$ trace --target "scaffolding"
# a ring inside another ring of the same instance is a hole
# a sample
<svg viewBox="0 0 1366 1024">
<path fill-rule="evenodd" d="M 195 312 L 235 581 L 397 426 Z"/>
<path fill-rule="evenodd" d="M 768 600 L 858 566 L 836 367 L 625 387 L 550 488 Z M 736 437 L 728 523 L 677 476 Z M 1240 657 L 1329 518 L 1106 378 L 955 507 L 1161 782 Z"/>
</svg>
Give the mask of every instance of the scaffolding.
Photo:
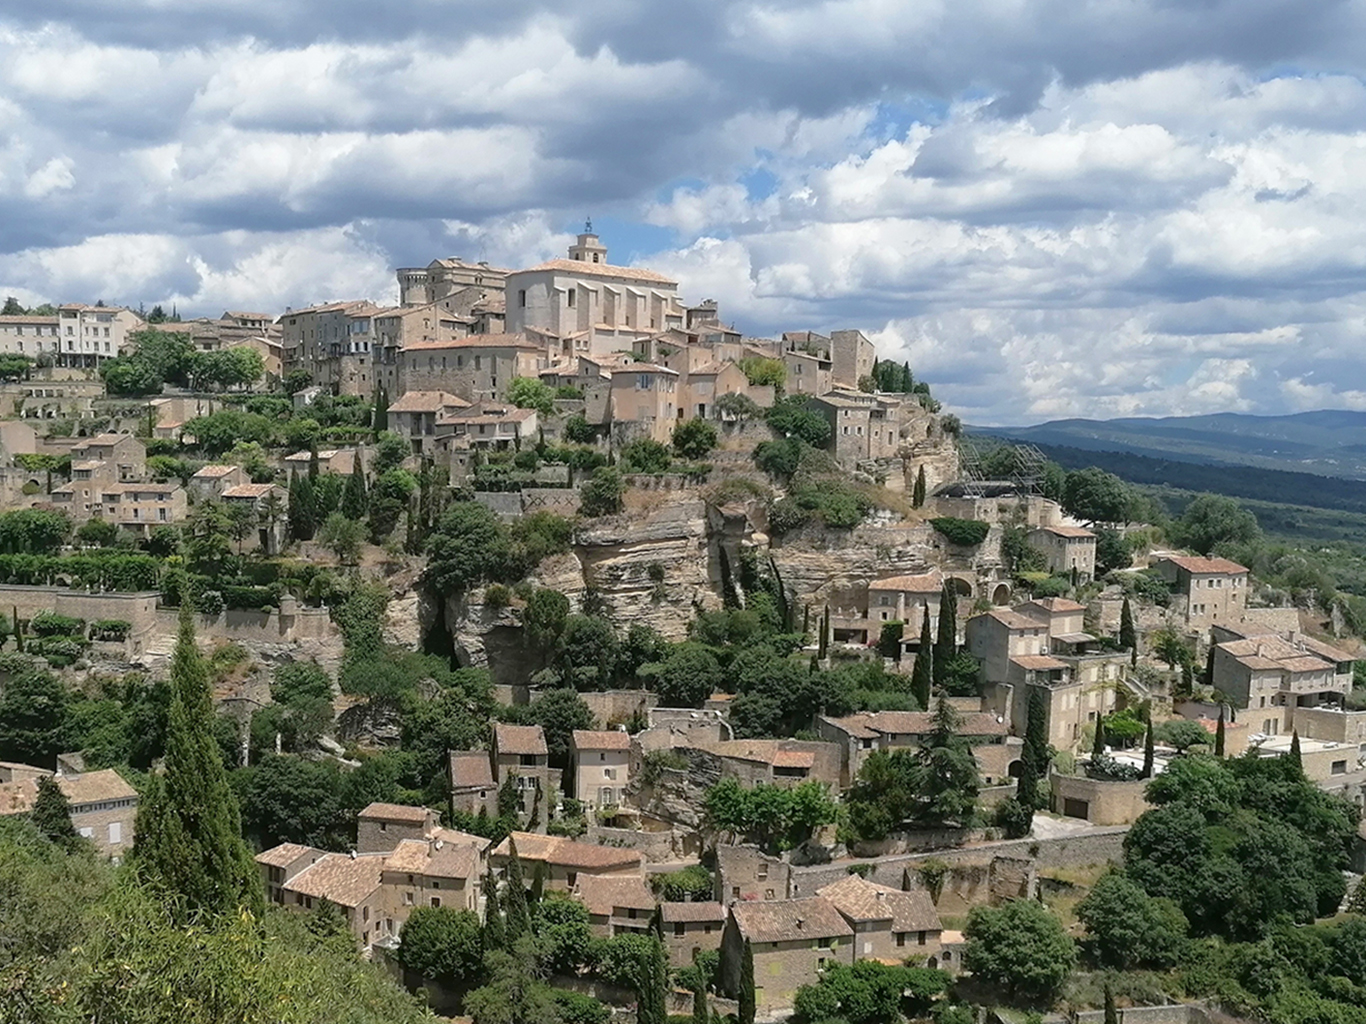
<svg viewBox="0 0 1366 1024">
<path fill-rule="evenodd" d="M 1024 442 L 995 445 L 985 450 L 972 438 L 965 436 L 959 439 L 959 451 L 964 497 L 982 498 L 1000 494 L 1003 484 L 1009 484 L 1014 492 L 1021 495 L 1036 495 L 1042 493 L 1044 471 L 1048 461 L 1043 452 L 1035 445 Z M 1008 461 L 999 456 L 1001 449 L 1009 450 Z M 992 457 L 989 465 L 986 458 L 987 453 Z"/>
</svg>

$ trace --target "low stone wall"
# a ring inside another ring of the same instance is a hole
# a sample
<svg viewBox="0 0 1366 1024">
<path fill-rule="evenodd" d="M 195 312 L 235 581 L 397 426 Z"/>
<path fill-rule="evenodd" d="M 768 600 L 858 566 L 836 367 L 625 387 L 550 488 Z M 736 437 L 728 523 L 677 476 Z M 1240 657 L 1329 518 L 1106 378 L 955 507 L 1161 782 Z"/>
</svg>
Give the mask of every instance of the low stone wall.
<svg viewBox="0 0 1366 1024">
<path fill-rule="evenodd" d="M 0 611 L 8 617 L 16 613 L 20 619 L 30 620 L 39 613 L 46 612 L 82 619 L 89 623 L 100 620 L 122 620 L 130 623 L 133 634 L 157 625 L 157 603 L 161 595 L 156 591 L 134 592 L 110 592 L 96 593 L 64 587 L 0 585 Z"/>
<path fill-rule="evenodd" d="M 581 502 L 579 490 L 571 487 L 543 487 L 527 489 L 521 492 L 521 505 L 523 513 L 530 513 L 538 511 L 550 511 L 565 515 L 572 515 L 579 510 Z"/>
<path fill-rule="evenodd" d="M 622 479 L 626 486 L 639 490 L 656 491 L 682 491 L 697 490 L 709 483 L 706 477 L 689 476 L 678 473 L 642 474 L 625 474 Z"/>
<path fill-rule="evenodd" d="M 1203 1007 L 1189 1004 L 1171 1004 L 1160 1006 L 1148 1006 L 1123 1008 L 1117 1011 L 1120 1024 L 1208 1024 L 1209 1018 Z M 1102 1024 L 1105 1015 L 1103 1010 L 1077 1011 L 1073 1019 L 1078 1024 Z"/>
<path fill-rule="evenodd" d="M 196 632 L 200 640 L 213 639 L 277 642 L 291 642 L 309 640 L 321 640 L 340 635 L 327 609 L 303 607 L 296 603 L 281 610 L 272 608 L 264 610 L 226 609 L 215 616 L 195 615 Z M 177 634 L 179 613 L 177 608 L 159 607 L 156 611 L 154 628 L 157 633 L 173 637 Z"/>
<path fill-rule="evenodd" d="M 522 513 L 522 503 L 521 492 L 517 491 L 494 492 L 484 491 L 476 491 L 474 497 L 476 501 L 504 519 L 513 519 L 519 517 Z"/>
<path fill-rule="evenodd" d="M 584 692 L 580 695 L 594 716 L 594 728 L 607 729 L 627 722 L 638 713 L 643 714 L 658 704 L 658 694 L 644 690 L 612 690 L 608 691 Z M 535 694 L 534 690 L 531 695 L 534 700 Z"/>
</svg>

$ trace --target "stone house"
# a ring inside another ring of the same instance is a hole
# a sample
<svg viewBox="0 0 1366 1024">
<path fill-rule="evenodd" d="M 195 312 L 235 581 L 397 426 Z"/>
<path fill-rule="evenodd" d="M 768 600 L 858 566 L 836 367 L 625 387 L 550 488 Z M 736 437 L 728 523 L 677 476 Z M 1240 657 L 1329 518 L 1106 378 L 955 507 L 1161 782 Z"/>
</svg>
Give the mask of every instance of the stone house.
<svg viewBox="0 0 1366 1024">
<path fill-rule="evenodd" d="M 131 310 L 121 307 L 92 306 L 79 303 L 69 303 L 58 307 L 58 335 L 61 346 L 54 359 L 55 366 L 95 369 L 108 359 L 116 357 L 129 349 L 130 335 L 146 326 L 141 316 Z"/>
<path fill-rule="evenodd" d="M 422 307 L 436 303 L 463 302 L 467 306 L 491 294 L 500 294 L 510 270 L 491 266 L 485 261 L 469 262 L 460 257 L 435 259 L 424 268 L 399 268 L 396 272 L 401 304 L 405 307 Z"/>
<path fill-rule="evenodd" d="M 455 416 L 470 407 L 470 403 L 454 395 L 440 391 L 408 391 L 388 407 L 389 429 L 410 441 L 413 455 L 430 457 L 433 453 L 438 421 Z"/>
<path fill-rule="evenodd" d="M 647 363 L 636 363 L 610 370 L 610 421 L 615 429 L 623 429 L 632 437 L 648 437 L 661 443 L 669 443 L 678 417 L 678 373 L 666 367 Z"/>
<path fill-rule="evenodd" d="M 834 387 L 834 372 L 831 348 L 831 339 L 810 331 L 797 331 L 782 333 L 779 356 L 786 370 L 785 394 L 824 395 Z M 751 354 L 762 357 L 771 357 L 771 353 L 757 349 Z"/>
<path fill-rule="evenodd" d="M 524 444 L 534 443 L 540 425 L 537 410 L 519 408 L 508 403 L 489 400 L 476 403 L 466 408 L 452 411 L 435 421 L 435 434 L 431 441 L 433 451 L 447 459 L 451 451 L 462 449 L 498 449 L 517 448 Z"/>
<path fill-rule="evenodd" d="M 257 483 L 245 482 L 223 489 L 220 496 L 226 506 L 245 510 L 252 516 L 255 528 L 246 547 L 250 549 L 257 548 L 271 555 L 278 553 L 284 545 L 287 528 L 288 490 L 274 483 Z"/>
<path fill-rule="evenodd" d="M 593 335 L 602 330 L 626 347 L 636 338 L 684 324 L 684 310 L 677 296 L 678 282 L 651 270 L 610 265 L 607 261 L 607 250 L 588 226 L 569 249 L 567 259 L 554 259 L 525 270 L 511 272 L 505 280 L 506 320 L 509 331 L 518 332 L 532 328 L 560 338 L 586 331 L 590 340 L 588 350 L 593 353 Z"/>
<path fill-rule="evenodd" d="M 316 453 L 304 450 L 285 456 L 284 465 L 287 475 L 291 478 L 298 474 L 307 474 L 316 458 L 319 473 L 333 473 L 345 476 L 350 476 L 360 457 L 360 452 L 356 449 L 350 449 L 320 449 Z"/>
<path fill-rule="evenodd" d="M 322 304 L 297 310 L 287 310 L 277 321 L 281 329 L 283 371 L 286 375 L 297 368 L 307 370 L 314 384 L 335 392 L 344 380 L 350 380 L 355 390 L 339 392 L 350 394 L 369 394 L 373 387 L 363 391 L 359 389 L 360 365 L 372 363 L 369 326 L 371 316 L 379 308 L 367 300 L 350 300 Z M 357 324 L 365 324 L 364 332 L 357 330 Z"/>
<path fill-rule="evenodd" d="M 448 392 L 468 402 L 499 399 L 514 377 L 536 377 L 546 364 L 544 348 L 532 342 L 522 332 L 494 335 L 472 335 L 452 340 L 416 343 L 405 347 L 399 355 L 395 392 L 400 394 L 415 390 Z"/>
<path fill-rule="evenodd" d="M 493 776 L 489 754 L 485 751 L 451 751 L 448 759 L 452 807 L 456 811 L 477 816 L 482 809 L 492 818 L 497 812 L 497 784 Z"/>
<path fill-rule="evenodd" d="M 247 482 L 248 478 L 242 468 L 236 465 L 210 464 L 202 467 L 194 473 L 189 482 L 189 493 L 197 501 L 221 498 L 223 491 Z"/>
<path fill-rule="evenodd" d="M 73 478 L 72 483 L 53 489 L 50 497 L 55 506 L 66 513 L 78 524 L 90 519 L 100 518 L 145 537 L 156 526 L 174 524 L 185 520 L 188 508 L 187 493 L 182 487 L 168 483 L 100 483 L 90 479 L 76 479 L 77 464 L 73 463 Z"/>
<path fill-rule="evenodd" d="M 925 614 L 930 616 L 931 635 L 937 638 L 938 623 L 944 580 L 943 574 L 937 568 L 925 573 L 896 576 L 873 581 L 868 586 L 866 614 L 860 631 L 856 622 L 844 624 L 845 638 L 857 641 L 861 632 L 863 643 L 875 644 L 880 636 L 883 623 L 900 620 L 903 624 L 904 650 L 917 652 Z M 832 627 L 836 641 L 842 638 L 832 612 Z"/>
<path fill-rule="evenodd" d="M 875 345 L 858 330 L 835 330 L 830 337 L 830 344 L 833 386 L 857 390 L 862 379 L 871 375 L 876 358 Z"/>
<path fill-rule="evenodd" d="M 656 900 L 642 877 L 634 876 L 611 876 L 580 873 L 577 878 L 573 894 L 588 908 L 592 933 L 601 937 L 613 937 L 624 934 L 645 934 L 651 928 L 656 908 Z"/>
<path fill-rule="evenodd" d="M 89 840 L 101 855 L 117 859 L 131 850 L 135 836 L 135 822 L 138 804 L 138 793 L 113 769 L 83 772 L 63 772 L 56 775 L 57 784 L 68 800 L 71 820 L 78 834 Z M 0 762 L 0 816 L 29 813 L 37 796 L 39 778 L 53 776 L 52 772 L 22 764 Z"/>
<path fill-rule="evenodd" d="M 60 352 L 58 316 L 33 316 L 21 315 L 0 315 L 0 354 L 23 356 L 36 361 L 40 357 L 46 355 L 55 361 Z"/>
<path fill-rule="evenodd" d="M 840 752 L 833 743 L 790 739 L 747 739 L 710 741 L 699 736 L 692 739 L 692 746 L 719 759 L 720 777 L 734 778 L 747 788 L 760 783 L 793 787 L 809 780 L 834 788 L 840 783 Z"/>
<path fill-rule="evenodd" d="M 817 896 L 829 901 L 847 921 L 854 933 L 855 958 L 900 962 L 911 956 L 925 958 L 931 967 L 937 967 L 942 926 L 930 894 L 923 890 L 905 891 L 878 884 L 851 873 L 837 882 L 817 890 Z"/>
<path fill-rule="evenodd" d="M 833 963 L 852 965 L 855 958 L 854 930 L 830 901 L 817 897 L 792 900 L 732 903 L 721 939 L 721 990 L 733 998 L 739 993 L 744 945 L 748 941 L 753 959 L 756 1006 L 761 1012 L 791 1007 L 798 988 L 815 982 L 822 968 Z"/>
<path fill-rule="evenodd" d="M 874 404 L 870 394 L 866 400 L 846 395 L 826 392 L 808 399 L 808 405 L 813 411 L 822 416 L 830 423 L 832 436 L 831 449 L 836 459 L 843 465 L 850 466 L 867 457 L 869 437 L 872 429 L 871 416 Z"/>
<path fill-rule="evenodd" d="M 927 743 L 933 731 L 933 712 L 861 712 L 839 718 L 818 715 L 816 722 L 816 733 L 837 746 L 841 759 L 840 784 L 843 789 L 851 786 L 868 755 L 876 750 L 919 749 Z M 1007 735 L 1008 729 L 1002 716 L 990 711 L 977 711 L 960 714 L 962 721 L 958 734 L 969 741 L 985 786 L 1002 785 L 1017 774 L 1021 741 Z"/>
<path fill-rule="evenodd" d="M 291 843 L 284 843 L 256 855 L 255 860 L 261 872 L 267 900 L 278 905 L 284 903 L 284 884 L 301 871 L 326 856 L 325 852 L 309 846 Z"/>
<path fill-rule="evenodd" d="M 406 839 L 422 840 L 438 826 L 434 812 L 424 807 L 374 802 L 360 811 L 357 817 L 357 850 L 362 853 L 387 852 L 395 849 L 398 843 Z"/>
<path fill-rule="evenodd" d="M 1048 570 L 1054 573 L 1069 574 L 1075 570 L 1080 580 L 1088 581 L 1094 577 L 1096 560 L 1096 535 L 1088 529 L 1061 525 L 1047 525 L 1028 531 L 1027 543 L 1045 558 Z"/>
<path fill-rule="evenodd" d="M 583 875 L 645 878 L 644 857 L 637 851 L 573 841 L 565 838 L 522 832 L 514 832 L 489 854 L 490 866 L 504 877 L 511 858 L 511 846 L 515 843 L 525 883 L 529 885 L 538 864 L 543 865 L 544 888 L 567 892 L 574 891 Z"/>
<path fill-rule="evenodd" d="M 186 395 L 176 395 L 152 399 L 148 404 L 152 410 L 153 425 L 152 433 L 155 438 L 177 440 L 181 438 L 185 424 L 194 418 L 212 414 L 219 404 L 212 398 Z"/>
<path fill-rule="evenodd" d="M 325 853 L 310 862 L 290 850 L 278 857 L 270 849 L 257 857 L 268 890 L 276 895 L 279 905 L 311 910 L 324 900 L 339 907 L 361 950 L 368 950 L 375 942 L 396 937 L 403 921 L 382 883 L 387 853 L 355 854 Z M 273 862 L 288 858 L 293 865 L 304 865 L 291 873 Z"/>
<path fill-rule="evenodd" d="M 561 770 L 548 766 L 548 749 L 543 729 L 540 725 L 528 726 L 494 723 L 491 760 L 499 787 L 510 777 L 514 778 L 521 798 L 521 811 L 524 816 L 540 803 L 540 817 L 542 823 L 548 820 L 550 808 L 544 805 L 561 791 Z"/>
<path fill-rule="evenodd" d="M 716 846 L 716 896 L 728 906 L 737 901 L 744 902 L 786 900 L 799 895 L 793 888 L 791 864 L 780 857 L 770 856 L 753 843 Z"/>
<path fill-rule="evenodd" d="M 1352 689 L 1353 655 L 1297 633 L 1285 638 L 1275 635 L 1257 636 L 1217 643 L 1213 649 L 1213 687 L 1228 697 L 1254 730 L 1271 737 L 1297 729 L 1296 720 L 1300 709 L 1341 708 L 1345 695 Z"/>
<path fill-rule="evenodd" d="M 101 478 L 114 482 L 132 482 L 146 480 L 146 445 L 132 434 L 103 433 L 77 442 L 71 449 L 73 464 L 79 462 L 99 462 L 107 467 L 108 476 Z"/>
<path fill-rule="evenodd" d="M 574 730 L 571 737 L 570 757 L 574 780 L 574 796 L 584 807 L 599 808 L 615 807 L 622 802 L 630 776 L 631 742 L 629 734 L 621 730 L 602 731 Z"/>
<path fill-rule="evenodd" d="M 373 366 L 376 384 L 385 388 L 390 395 L 398 394 L 400 365 L 405 349 L 415 345 L 450 341 L 472 334 L 472 318 L 453 313 L 434 302 L 420 305 L 384 309 L 373 313 L 372 342 Z"/>
<path fill-rule="evenodd" d="M 1157 558 L 1154 565 L 1160 576 L 1173 586 L 1173 607 L 1184 616 L 1185 625 L 1191 629 L 1202 631 L 1216 625 L 1237 623 L 1242 619 L 1247 604 L 1249 569 L 1227 559 L 1195 556 L 1168 555 Z"/>
<path fill-rule="evenodd" d="M 706 950 L 719 950 L 727 913 L 721 903 L 713 901 L 697 902 L 666 902 L 659 905 L 662 935 L 671 967 L 677 969 L 691 964 L 699 952 Z"/>
</svg>

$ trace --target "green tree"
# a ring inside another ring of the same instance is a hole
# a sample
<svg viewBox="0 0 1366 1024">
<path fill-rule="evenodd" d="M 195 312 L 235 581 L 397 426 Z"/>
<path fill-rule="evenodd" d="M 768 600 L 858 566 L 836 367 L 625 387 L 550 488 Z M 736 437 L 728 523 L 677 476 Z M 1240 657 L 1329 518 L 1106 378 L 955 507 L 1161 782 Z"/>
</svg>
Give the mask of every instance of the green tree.
<svg viewBox="0 0 1366 1024">
<path fill-rule="evenodd" d="M 596 428 L 588 422 L 581 412 L 568 418 L 565 422 L 562 432 L 562 437 L 565 442 L 573 444 L 591 444 L 596 440 L 597 434 Z"/>
<path fill-rule="evenodd" d="M 1137 634 L 1129 598 L 1126 596 L 1123 601 L 1121 607 L 1119 634 L 1118 640 L 1121 647 L 1136 654 L 1137 650 Z"/>
<path fill-rule="evenodd" d="M 434 592 L 441 595 L 460 593 L 486 582 L 500 579 L 511 559 L 512 552 L 507 530 L 491 510 L 474 501 L 456 501 L 443 512 L 427 542 L 428 565 L 423 579 Z"/>
<path fill-rule="evenodd" d="M 70 818 L 70 805 L 57 780 L 51 776 L 43 776 L 38 780 L 37 792 L 30 814 L 30 821 L 45 838 L 68 849 L 74 849 L 79 843 L 80 839 Z"/>
<path fill-rule="evenodd" d="M 1057 991 L 1075 966 L 1077 955 L 1074 942 L 1056 916 L 1041 904 L 1032 900 L 1021 899 L 1010 901 L 999 907 L 978 906 L 971 909 L 964 933 L 966 940 L 964 964 L 978 980 L 1003 987 L 1012 999 L 1049 1000 Z"/>
<path fill-rule="evenodd" d="M 119 532 L 117 524 L 105 520 L 101 518 L 92 518 L 81 525 L 75 532 L 76 539 L 89 546 L 98 547 L 109 547 L 114 545 L 118 538 Z"/>
<path fill-rule="evenodd" d="M 300 474 L 292 477 L 289 485 L 288 518 L 290 533 L 295 541 L 305 541 L 313 539 L 317 526 L 315 501 L 312 480 L 306 475 Z"/>
<path fill-rule="evenodd" d="M 524 377 L 513 377 L 509 383 L 507 393 L 507 400 L 519 408 L 534 409 L 543 415 L 550 416 L 555 410 L 555 391 L 536 378 Z"/>
<path fill-rule="evenodd" d="M 179 632 L 170 670 L 171 690 L 164 775 L 154 777 L 138 809 L 134 853 L 139 874 L 152 885 L 179 898 L 171 908 L 178 917 L 230 915 L 242 907 L 260 911 L 262 904 L 258 872 L 241 835 L 238 805 L 227 780 L 212 729 L 213 719 L 207 673 L 196 644 L 192 609 L 189 599 L 181 599 Z"/>
<path fill-rule="evenodd" d="M 1039 806 L 1038 784 L 1044 778 L 1049 762 L 1046 695 L 1040 687 L 1030 687 L 1026 729 L 1021 756 L 1021 772 L 1017 786 L 1017 798 L 1023 806 L 1029 808 L 1031 812 Z"/>
<path fill-rule="evenodd" d="M 722 683 L 724 677 L 720 662 L 706 645 L 691 642 L 676 645 L 663 663 L 642 666 L 638 673 L 658 693 L 662 706 L 679 708 L 700 707 L 703 701 L 710 697 Z"/>
<path fill-rule="evenodd" d="M 905 623 L 900 620 L 893 620 L 881 624 L 877 645 L 878 652 L 882 657 L 896 659 L 899 663 L 902 653 L 902 642 L 904 633 Z"/>
<path fill-rule="evenodd" d="M 486 984 L 472 991 L 464 998 L 463 1010 L 478 1024 L 563 1024 L 553 993 L 534 973 L 534 942 L 528 936 L 515 946 L 513 952 L 493 950 L 484 958 L 488 979 Z"/>
<path fill-rule="evenodd" d="M 935 642 L 932 669 L 933 682 L 938 687 L 943 687 L 950 667 L 957 652 L 957 627 L 956 623 L 957 595 L 951 582 L 946 579 L 941 594 L 937 635 Z"/>
<path fill-rule="evenodd" d="M 822 1021 L 844 1020 L 852 1024 L 898 1024 L 902 1019 L 903 1000 L 910 1004 L 907 1008 L 914 1017 L 925 1016 L 934 997 L 948 989 L 950 977 L 942 971 L 922 968 L 890 965 L 874 960 L 857 960 L 851 965 L 836 963 L 827 965 L 816 984 L 801 986 L 794 1000 L 795 1018 L 803 1024 L 815 1024 Z"/>
<path fill-rule="evenodd" d="M 927 605 L 922 605 L 922 626 L 919 642 L 919 646 L 912 672 L 911 691 L 920 707 L 928 710 L 930 706 L 933 675 L 934 645 L 930 623 L 930 616 Z"/>
<path fill-rule="evenodd" d="M 332 551 L 343 564 L 353 564 L 357 561 L 366 533 L 364 525 L 359 521 L 348 517 L 344 512 L 334 512 L 329 516 L 317 533 L 317 538 L 320 544 Z"/>
<path fill-rule="evenodd" d="M 802 441 L 814 448 L 825 448 L 831 441 L 832 429 L 827 419 L 807 407 L 808 395 L 796 394 L 779 399 L 766 413 L 766 422 L 781 437 L 792 438 Z"/>
<path fill-rule="evenodd" d="M 65 686 L 48 671 L 27 670 L 5 681 L 0 696 L 0 760 L 29 764 L 50 769 L 55 768 L 57 755 L 66 750 L 69 708 L 69 699 Z"/>
<path fill-rule="evenodd" d="M 358 522 L 365 517 L 369 509 L 365 474 L 361 466 L 357 464 L 348 478 L 342 495 L 341 512 L 348 518 Z"/>
<path fill-rule="evenodd" d="M 389 401 L 387 390 L 381 385 L 376 390 L 374 398 L 371 422 L 372 433 L 376 437 L 383 433 L 388 432 L 389 426 L 388 417 Z"/>
<path fill-rule="evenodd" d="M 1144 758 L 1141 778 L 1150 779 L 1153 774 L 1155 759 L 1154 728 L 1151 718 L 1147 724 L 1145 735 Z"/>
<path fill-rule="evenodd" d="M 1133 502 L 1131 489 L 1119 478 L 1095 467 L 1088 467 L 1067 474 L 1061 505 L 1072 516 L 1091 523 L 1123 523 L 1129 521 Z"/>
<path fill-rule="evenodd" d="M 961 719 L 945 697 L 940 696 L 933 714 L 931 735 L 928 742 L 916 755 L 922 766 L 917 818 L 923 822 L 938 825 L 967 823 L 973 814 L 980 785 L 980 780 L 976 760 L 966 740 L 960 736 Z"/>
<path fill-rule="evenodd" d="M 1114 997 L 1113 990 L 1111 984 L 1107 981 L 1104 987 L 1104 1013 L 1103 1024 L 1119 1024 L 1119 1020 Z"/>
<path fill-rule="evenodd" d="M 1173 526 L 1178 541 L 1201 554 L 1208 554 L 1220 543 L 1249 544 L 1259 540 L 1261 533 L 1255 514 L 1241 507 L 1233 498 L 1211 494 L 1201 494 L 1189 504 L 1179 520 Z"/>
<path fill-rule="evenodd" d="M 510 947 L 515 945 L 519 939 L 530 934 L 532 925 L 522 868 L 515 841 L 509 836 L 509 860 L 507 868 L 507 883 L 502 902 L 505 916 L 506 941 Z"/>
<path fill-rule="evenodd" d="M 453 988 L 465 988 L 482 980 L 484 947 L 481 925 L 476 915 L 470 911 L 443 906 L 429 906 L 414 909 L 403 926 L 397 956 L 399 963 L 422 978 L 432 980 Z"/>
<path fill-rule="evenodd" d="M 753 953 L 750 941 L 745 939 L 742 951 L 738 997 L 738 1024 L 754 1024 L 757 1009 L 756 998 Z"/>
<path fill-rule="evenodd" d="M 1225 754 L 1226 729 L 1225 722 L 1225 708 L 1221 703 L 1216 728 L 1215 747 L 1214 752 L 1216 757 L 1222 758 Z"/>
<path fill-rule="evenodd" d="M 389 471 L 400 467 L 410 454 L 410 443 L 395 432 L 385 431 L 377 435 L 374 455 L 371 468 L 376 479 Z"/>
<path fill-rule="evenodd" d="M 329 848 L 341 845 L 346 827 L 341 804 L 341 777 L 335 766 L 290 755 L 278 756 L 271 754 L 243 773 L 239 784 L 243 830 L 260 848 L 267 849 L 284 842 Z"/>
<path fill-rule="evenodd" d="M 912 501 L 912 507 L 917 509 L 923 507 L 926 497 L 926 476 L 924 466 L 919 467 L 913 488 Z"/>
<path fill-rule="evenodd" d="M 629 442 L 621 450 L 621 464 L 624 472 L 655 474 L 666 472 L 672 461 L 672 456 L 668 447 L 657 441 L 641 437 Z"/>
<path fill-rule="evenodd" d="M 699 418 L 693 418 L 678 424 L 674 429 L 672 436 L 672 444 L 675 451 L 682 457 L 694 461 L 704 459 L 716 446 L 718 438 L 715 426 L 706 420 Z"/>
<path fill-rule="evenodd" d="M 762 413 L 761 408 L 748 395 L 737 392 L 728 392 L 717 397 L 714 406 L 715 411 L 722 419 L 727 421 L 744 422 L 758 418 Z"/>
<path fill-rule="evenodd" d="M 543 665 L 558 645 L 571 609 L 569 599 L 561 592 L 548 588 L 537 588 L 528 600 L 521 617 L 527 639 L 538 654 Z"/>
<path fill-rule="evenodd" d="M 1076 909 L 1077 916 L 1086 928 L 1088 935 L 1086 945 L 1089 955 L 1099 966 L 1119 970 L 1166 969 L 1176 964 L 1184 952 L 1188 924 L 1180 909 L 1170 900 L 1153 898 L 1120 871 L 1110 871 L 1099 879 Z"/>
<path fill-rule="evenodd" d="M 751 386 L 773 386 L 776 393 L 781 394 L 786 378 L 786 368 L 780 359 L 757 357 L 748 357 L 741 360 L 739 365 Z"/>
</svg>

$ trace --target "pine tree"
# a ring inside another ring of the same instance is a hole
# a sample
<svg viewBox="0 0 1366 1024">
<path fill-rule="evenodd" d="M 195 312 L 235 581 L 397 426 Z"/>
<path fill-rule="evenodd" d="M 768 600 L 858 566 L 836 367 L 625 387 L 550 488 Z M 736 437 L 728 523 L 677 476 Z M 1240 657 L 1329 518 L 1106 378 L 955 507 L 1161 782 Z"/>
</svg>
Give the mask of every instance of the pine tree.
<svg viewBox="0 0 1366 1024">
<path fill-rule="evenodd" d="M 930 616 L 927 604 L 922 604 L 922 626 L 918 651 L 912 672 L 911 691 L 923 710 L 929 710 L 933 677 L 934 652 L 930 626 Z"/>
<path fill-rule="evenodd" d="M 1125 597 L 1121 607 L 1120 622 L 1118 639 L 1121 647 L 1131 651 L 1131 658 L 1136 657 L 1137 647 L 1137 637 L 1134 620 L 1129 598 Z"/>
<path fill-rule="evenodd" d="M 753 954 L 750 942 L 746 939 L 743 946 L 738 997 L 738 1024 L 754 1024 L 756 1013 L 756 998 Z"/>
<path fill-rule="evenodd" d="M 500 950 L 506 946 L 506 928 L 499 901 L 497 880 L 490 868 L 484 882 L 485 904 L 485 919 L 483 937 L 485 950 Z"/>
<path fill-rule="evenodd" d="M 913 508 L 919 508 L 923 507 L 926 497 L 926 478 L 924 466 L 922 464 L 919 468 L 913 489 L 912 502 Z"/>
<path fill-rule="evenodd" d="M 1222 758 L 1225 754 L 1225 710 L 1221 704 L 1217 725 L 1215 740 L 1215 756 Z"/>
<path fill-rule="evenodd" d="M 316 531 L 315 502 L 314 491 L 311 479 L 305 475 L 296 475 L 290 480 L 289 493 L 288 522 L 291 535 L 295 541 L 306 541 L 312 539 Z"/>
<path fill-rule="evenodd" d="M 1024 806 L 1035 810 L 1038 806 L 1038 784 L 1045 772 L 1048 759 L 1046 704 L 1043 692 L 1039 687 L 1032 687 L 1030 691 L 1026 732 L 1023 743 L 1021 761 L 1021 772 L 1017 786 L 1017 800 Z"/>
<path fill-rule="evenodd" d="M 1105 716 L 1102 714 L 1098 714 L 1095 723 L 1095 731 L 1091 756 L 1094 761 L 1104 756 L 1105 741 Z"/>
<path fill-rule="evenodd" d="M 38 781 L 37 794 L 30 813 L 30 821 L 47 839 L 61 846 L 72 848 L 78 844 L 79 837 L 71 820 L 69 803 L 55 778 L 51 776 L 43 776 Z"/>
<path fill-rule="evenodd" d="M 1302 761 L 1300 740 L 1297 729 L 1292 730 L 1292 737 L 1289 752 L 1289 759 L 1298 767 L 1302 767 Z"/>
<path fill-rule="evenodd" d="M 1147 725 L 1144 750 L 1144 759 L 1141 778 L 1150 779 L 1153 775 L 1155 760 L 1154 737 L 1154 729 L 1151 718 Z"/>
<path fill-rule="evenodd" d="M 154 777 L 137 814 L 134 858 L 143 879 L 173 896 L 173 913 L 186 918 L 233 914 L 243 907 L 258 912 L 263 909 L 258 872 L 248 848 L 241 838 L 239 809 L 222 764 L 212 726 L 213 718 L 207 671 L 196 645 L 192 601 L 182 594 L 178 637 L 170 670 L 171 699 L 168 712 L 164 774 Z"/>
<path fill-rule="evenodd" d="M 1113 992 L 1111 985 L 1107 982 L 1104 988 L 1104 1015 L 1103 1024 L 1119 1024 L 1119 1020 Z"/>
<path fill-rule="evenodd" d="M 507 948 L 511 949 L 521 937 L 531 932 L 531 921 L 522 869 L 514 840 L 509 836 L 509 849 L 510 857 L 507 872 L 507 890 L 503 899 Z"/>
<path fill-rule="evenodd" d="M 362 468 L 357 464 L 347 481 L 341 500 L 341 511 L 349 519 L 358 521 L 364 518 L 369 512 L 365 476 Z"/>
<path fill-rule="evenodd" d="M 372 418 L 372 428 L 376 438 L 380 433 L 388 430 L 388 412 L 389 402 L 386 389 L 380 385 L 376 390 L 374 401 L 374 406 Z"/>
<path fill-rule="evenodd" d="M 934 684 L 941 687 L 946 679 L 953 660 L 957 652 L 956 636 L 957 632 L 956 620 L 957 596 L 951 581 L 946 579 L 941 594 L 938 622 L 938 632 L 934 647 L 934 654 L 932 666 Z"/>
</svg>

